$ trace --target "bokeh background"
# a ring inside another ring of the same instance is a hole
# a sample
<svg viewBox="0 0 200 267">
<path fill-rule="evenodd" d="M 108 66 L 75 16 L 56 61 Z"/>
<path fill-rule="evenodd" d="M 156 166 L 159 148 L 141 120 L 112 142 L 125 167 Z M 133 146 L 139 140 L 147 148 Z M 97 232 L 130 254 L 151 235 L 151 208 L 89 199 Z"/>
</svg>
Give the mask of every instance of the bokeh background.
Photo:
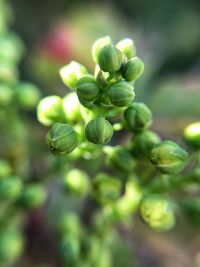
<svg viewBox="0 0 200 267">
<path fill-rule="evenodd" d="M 55 94 L 62 96 L 66 95 L 66 89 L 62 83 L 58 74 L 59 68 L 73 59 L 85 65 L 90 69 L 94 69 L 90 54 L 92 43 L 99 37 L 110 35 L 115 42 L 126 37 L 133 38 L 139 55 L 145 63 L 145 72 L 143 76 L 136 84 L 136 100 L 145 102 L 151 109 L 155 118 L 153 128 L 164 138 L 180 139 L 184 128 L 188 123 L 199 120 L 200 116 L 200 0 L 172 0 L 164 1 L 154 0 L 150 1 L 142 0 L 77 1 L 65 0 L 10 0 L 14 16 L 12 29 L 18 33 L 24 41 L 26 48 L 25 56 L 20 66 L 22 80 L 28 80 L 38 85 L 43 96 Z M 200 267 L 200 221 L 194 225 L 189 223 L 180 215 L 177 225 L 173 230 L 165 234 L 158 234 L 139 223 L 134 222 L 137 226 L 130 232 L 123 228 L 118 228 L 123 241 L 119 240 L 113 248 L 115 267 Z M 37 216 L 33 214 L 29 219 L 32 224 L 27 223 L 27 234 L 29 241 L 25 254 L 15 266 L 27 266 L 49 267 L 58 266 L 56 262 L 55 241 L 49 232 L 48 225 L 42 222 L 43 213 L 38 216 L 38 211 Z M 37 130 L 33 130 L 41 143 L 41 158 L 37 158 L 38 154 L 37 149 L 31 144 L 31 156 L 34 172 L 30 175 L 40 178 L 48 168 L 41 163 L 45 152 L 40 135 Z M 35 128 L 39 128 L 34 111 L 27 115 L 34 122 Z M 56 210 L 56 200 L 52 201 L 51 209 Z M 57 190 L 51 185 L 49 191 Z"/>
</svg>

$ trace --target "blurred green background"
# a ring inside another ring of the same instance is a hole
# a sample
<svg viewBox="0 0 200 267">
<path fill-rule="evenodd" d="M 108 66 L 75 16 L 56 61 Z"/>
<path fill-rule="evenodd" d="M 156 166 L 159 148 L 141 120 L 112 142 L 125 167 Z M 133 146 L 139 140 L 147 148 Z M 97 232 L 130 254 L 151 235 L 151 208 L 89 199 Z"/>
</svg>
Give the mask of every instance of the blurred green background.
<svg viewBox="0 0 200 267">
<path fill-rule="evenodd" d="M 110 35 L 115 42 L 126 37 L 133 38 L 139 55 L 145 63 L 145 72 L 143 76 L 136 84 L 136 100 L 145 102 L 151 109 L 155 118 L 153 128 L 164 138 L 171 138 L 175 139 L 182 134 L 183 129 L 188 123 L 199 120 L 200 116 L 200 6 L 200 0 L 172 0 L 164 1 L 154 0 L 150 1 L 140 0 L 106 1 L 34 0 L 10 0 L 14 16 L 12 27 L 22 38 L 26 47 L 26 54 L 20 66 L 22 80 L 28 80 L 38 85 L 43 95 L 58 94 L 63 97 L 66 93 L 66 89 L 62 83 L 58 74 L 59 68 L 73 59 L 86 65 L 89 69 L 93 69 L 90 53 L 92 43 L 99 37 Z M 117 240 L 116 244 L 113 249 L 115 267 L 200 267 L 200 225 L 192 226 L 180 215 L 177 225 L 174 230 L 166 234 L 159 234 L 149 230 L 135 220 L 136 227 L 130 232 L 123 228 L 118 229 L 123 237 L 123 241 Z M 57 255 L 53 253 L 55 245 L 45 226 L 38 223 L 37 218 L 31 218 L 35 224 L 35 229 L 27 229 L 30 240 L 26 253 L 15 266 L 37 267 L 58 266 L 55 260 Z M 42 175 L 40 168 L 48 168 L 40 164 L 40 160 L 35 159 L 33 176 Z M 34 112 L 27 115 L 36 122 Z M 31 151 L 32 158 L 37 158 L 37 152 Z M 52 204 L 52 209 L 56 211 L 56 199 Z M 39 142 L 43 141 L 37 132 Z M 47 151 L 42 146 L 43 154 Z"/>
</svg>

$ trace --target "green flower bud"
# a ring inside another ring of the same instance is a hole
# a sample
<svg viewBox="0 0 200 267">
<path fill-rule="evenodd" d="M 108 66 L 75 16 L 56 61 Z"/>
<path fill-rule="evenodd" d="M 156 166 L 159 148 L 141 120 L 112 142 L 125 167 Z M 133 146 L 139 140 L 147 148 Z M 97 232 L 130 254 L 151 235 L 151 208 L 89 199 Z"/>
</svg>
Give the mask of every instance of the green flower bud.
<svg viewBox="0 0 200 267">
<path fill-rule="evenodd" d="M 163 231 L 170 230 L 175 224 L 175 220 L 174 213 L 172 207 L 172 206 L 167 199 L 163 198 L 162 196 L 154 195 L 149 195 L 142 200 L 140 206 L 140 214 L 142 219 L 152 228 L 159 231 Z"/>
<path fill-rule="evenodd" d="M 129 59 L 135 56 L 136 52 L 136 48 L 134 43 L 133 40 L 132 40 L 128 38 L 125 39 L 124 39 L 120 41 L 116 44 L 116 47 Z"/>
<path fill-rule="evenodd" d="M 98 87 L 103 90 L 108 88 L 109 84 L 109 82 L 107 81 L 105 76 L 107 76 L 100 70 L 97 75 L 96 78 L 96 82 Z"/>
<path fill-rule="evenodd" d="M 17 69 L 13 64 L 6 62 L 1 62 L 0 60 L 0 82 L 4 82 L 8 84 L 8 85 L 12 85 L 16 83 L 18 79 L 19 74 Z"/>
<path fill-rule="evenodd" d="M 104 144 L 110 141 L 111 138 L 113 134 L 113 130 L 112 125 L 104 118 L 100 117 L 98 118 L 93 120 L 88 123 L 85 128 L 85 135 L 88 141 L 89 141 L 95 144 Z"/>
<path fill-rule="evenodd" d="M 63 216 L 59 219 L 57 227 L 58 229 L 59 234 L 61 237 L 65 236 L 69 234 L 74 236 L 77 237 L 80 235 L 80 226 L 81 228 L 79 217 L 76 213 L 71 213 L 73 212 L 69 213 L 62 215 Z"/>
<path fill-rule="evenodd" d="M 95 63 L 98 63 L 98 59 L 99 51 L 105 46 L 111 44 L 111 38 L 109 36 L 105 36 L 105 37 L 100 38 L 95 41 L 92 47 L 92 57 Z"/>
<path fill-rule="evenodd" d="M 0 178 L 3 178 L 8 176 L 11 175 L 12 171 L 12 169 L 9 163 L 8 162 L 4 160 L 0 160 Z"/>
<path fill-rule="evenodd" d="M 75 90 L 77 83 L 77 82 L 83 75 L 87 74 L 87 69 L 82 65 L 75 61 L 71 61 L 68 65 L 65 66 L 60 69 L 60 75 L 63 82 L 66 86 L 73 90 Z"/>
<path fill-rule="evenodd" d="M 70 266 L 75 266 L 76 262 L 79 260 L 80 248 L 80 243 L 78 239 L 72 235 L 67 235 L 61 240 L 60 247 L 60 254 L 62 258 L 62 260 Z"/>
<path fill-rule="evenodd" d="M 113 207 L 114 216 L 118 219 L 122 220 L 126 217 L 131 215 L 136 209 L 141 199 L 142 194 L 141 190 L 136 182 L 134 178 L 131 178 L 126 182 L 124 195 L 117 201 L 116 202 Z"/>
<path fill-rule="evenodd" d="M 0 83 L 0 106 L 7 106 L 11 103 L 13 96 L 13 91 L 11 87 L 6 84 L 2 83 L 1 85 Z"/>
<path fill-rule="evenodd" d="M 99 51 L 98 58 L 98 63 L 101 69 L 102 70 L 106 72 L 114 72 L 118 71 L 121 67 L 122 62 L 123 58 L 123 55 L 121 51 L 111 44 L 105 46 Z"/>
<path fill-rule="evenodd" d="M 13 176 L 2 179 L 0 179 L 0 199 L 11 200 L 15 200 L 20 194 L 22 190 L 22 186 L 23 186 L 21 179 L 17 177 Z"/>
<path fill-rule="evenodd" d="M 103 205 L 110 204 L 114 203 L 119 197 L 121 193 L 122 184 L 121 183 L 117 178 L 106 175 L 108 174 L 100 173 L 94 178 L 93 183 L 93 191 L 92 193 L 97 202 Z"/>
<path fill-rule="evenodd" d="M 41 95 L 39 89 L 34 85 L 30 83 L 26 82 L 21 82 L 14 87 L 15 93 L 15 98 L 19 105 L 24 108 L 30 109 L 35 108 L 35 107 L 38 103 L 41 97 Z"/>
<path fill-rule="evenodd" d="M 7 32 L 3 34 L 2 34 L 0 38 L 0 61 L 8 62 L 9 63 L 14 64 L 18 63 L 24 51 L 24 46 L 20 38 L 15 34 L 11 32 Z"/>
<path fill-rule="evenodd" d="M 124 81 L 118 81 L 110 87 L 107 93 L 107 96 L 112 104 L 115 106 L 120 107 L 128 106 L 133 100 L 135 96 L 134 89 L 134 87 L 128 83 Z"/>
<path fill-rule="evenodd" d="M 114 146 L 116 147 L 112 147 L 108 152 L 106 160 L 107 165 L 118 172 L 123 173 L 121 174 L 126 174 L 130 172 L 134 169 L 135 165 L 135 163 L 132 157 L 132 156 L 126 148 L 122 146 Z"/>
<path fill-rule="evenodd" d="M 41 184 L 37 183 L 32 183 L 27 185 L 26 185 L 20 197 L 19 202 L 20 205 L 26 208 L 37 208 L 43 205 L 46 199 L 46 193 L 44 188 Z"/>
<path fill-rule="evenodd" d="M 56 122 L 64 122 L 64 113 L 62 103 L 62 99 L 58 96 L 54 95 L 56 96 L 49 96 L 42 99 L 39 103 L 37 107 L 37 117 L 40 123 L 41 123 L 46 126 L 49 126 Z"/>
<path fill-rule="evenodd" d="M 133 137 L 132 141 L 131 142 L 131 152 L 134 156 L 145 157 L 149 158 L 151 150 L 155 145 L 160 143 L 161 141 L 160 137 L 155 133 L 151 131 L 145 131 Z"/>
<path fill-rule="evenodd" d="M 63 102 L 62 103 L 65 116 L 68 122 L 70 123 L 78 121 L 81 119 L 80 103 L 79 101 L 76 93 L 73 92 L 68 94 L 63 98 Z"/>
<path fill-rule="evenodd" d="M 76 91 L 79 98 L 86 101 L 92 101 L 96 100 L 97 97 L 99 92 L 99 88 L 97 86 L 95 78 L 91 75 L 86 75 L 88 76 L 83 76 L 82 78 L 78 80 L 77 84 L 77 88 Z"/>
<path fill-rule="evenodd" d="M 148 128 L 152 123 L 152 114 L 148 107 L 145 104 L 141 103 L 133 103 L 125 110 L 124 115 L 125 120 L 128 127 L 131 131 L 136 132 L 140 132 Z"/>
<path fill-rule="evenodd" d="M 166 140 L 162 142 L 154 147 L 151 151 L 150 160 L 154 167 L 164 174 L 174 174 L 178 173 L 183 170 L 184 166 L 185 166 L 185 162 L 187 158 L 187 152 L 183 149 L 177 144 L 171 141 Z"/>
<path fill-rule="evenodd" d="M 89 179 L 88 175 L 84 172 L 80 170 L 76 169 L 73 169 L 66 173 L 66 174 L 64 178 L 64 186 L 66 191 L 75 195 L 79 196 L 83 196 L 87 194 L 88 193 L 90 184 L 89 183 Z"/>
<path fill-rule="evenodd" d="M 121 71 L 123 78 L 127 80 L 128 81 L 133 81 L 137 79 L 143 74 L 144 70 L 144 63 L 137 57 L 135 57 L 129 60 L 123 65 L 122 66 Z"/>
<path fill-rule="evenodd" d="M 24 242 L 22 237 L 19 233 L 19 231 L 9 230 L 5 230 L 0 232 L 0 264 L 4 266 L 4 264 L 10 264 L 14 262 L 20 255 L 23 251 Z"/>
<path fill-rule="evenodd" d="M 78 142 L 77 138 L 77 134 L 71 125 L 67 124 L 59 123 L 55 123 L 49 131 L 46 136 L 45 140 L 49 150 L 54 154 L 62 155 L 71 153 L 76 147 Z"/>
<path fill-rule="evenodd" d="M 187 142 L 192 146 L 198 148 L 200 147 L 200 122 L 195 122 L 197 123 L 193 123 L 187 126 L 184 131 L 184 137 Z"/>
</svg>

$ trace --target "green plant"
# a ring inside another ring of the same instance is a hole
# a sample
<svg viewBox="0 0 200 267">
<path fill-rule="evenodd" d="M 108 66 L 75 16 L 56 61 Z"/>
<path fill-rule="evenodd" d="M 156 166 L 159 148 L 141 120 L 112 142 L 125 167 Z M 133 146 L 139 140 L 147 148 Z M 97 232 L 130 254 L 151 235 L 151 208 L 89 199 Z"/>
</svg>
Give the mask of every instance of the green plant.
<svg viewBox="0 0 200 267">
<path fill-rule="evenodd" d="M 142 60 L 135 56 L 136 50 L 133 40 L 125 39 L 114 45 L 110 37 L 106 36 L 97 40 L 92 47 L 92 55 L 95 65 L 94 74 L 89 73 L 84 66 L 74 61 L 60 70 L 61 79 L 67 87 L 73 91 L 62 99 L 57 96 L 48 96 L 39 103 L 37 113 L 38 119 L 43 125 L 51 127 L 46 137 L 48 149 L 54 154 L 59 154 L 63 157 L 58 159 L 61 163 L 61 172 L 64 178 L 62 183 L 68 195 L 82 198 L 83 215 L 67 212 L 58 222 L 58 230 L 61 247 L 61 256 L 66 266 L 86 266 L 105 267 L 112 266 L 111 251 L 111 243 L 115 236 L 114 231 L 116 224 L 126 222 L 133 214 L 138 213 L 143 221 L 150 227 L 158 231 L 170 230 L 175 224 L 175 213 L 178 206 L 169 193 L 173 190 L 177 190 L 192 184 L 199 185 L 198 161 L 190 171 L 191 159 L 186 151 L 177 143 L 167 140 L 162 141 L 159 135 L 149 130 L 153 120 L 151 112 L 145 104 L 134 102 L 136 81 L 143 73 L 144 67 Z M 188 142 L 199 145 L 199 134 L 189 134 L 187 129 L 185 133 Z M 86 221 L 84 217 L 89 204 L 93 206 Z M 98 164 L 91 168 L 93 159 L 98 159 Z M 118 138 L 121 132 L 131 138 Z M 89 170 L 87 174 L 81 170 L 78 170 L 79 166 Z"/>
</svg>

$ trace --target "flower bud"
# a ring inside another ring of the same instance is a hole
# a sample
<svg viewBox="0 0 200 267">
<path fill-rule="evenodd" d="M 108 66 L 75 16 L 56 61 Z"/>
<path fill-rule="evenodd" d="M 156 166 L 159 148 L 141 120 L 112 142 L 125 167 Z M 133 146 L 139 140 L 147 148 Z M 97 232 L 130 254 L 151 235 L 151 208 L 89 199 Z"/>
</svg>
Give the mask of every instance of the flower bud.
<svg viewBox="0 0 200 267">
<path fill-rule="evenodd" d="M 75 266 L 77 261 L 78 261 L 80 253 L 80 244 L 79 239 L 75 237 L 72 235 L 66 235 L 61 241 L 59 250 L 61 257 L 63 261 L 63 262 L 67 263 L 68 266 Z"/>
<path fill-rule="evenodd" d="M 2 83 L 1 85 L 0 83 L 0 106 L 2 107 L 7 106 L 11 103 L 13 96 L 13 91 L 11 87 L 6 84 Z"/>
<path fill-rule="evenodd" d="M 74 236 L 77 237 L 80 235 L 80 226 L 81 228 L 79 217 L 76 213 L 71 212 L 66 214 L 65 214 L 59 219 L 57 227 L 58 229 L 59 234 L 61 237 L 65 236 L 69 234 Z"/>
<path fill-rule="evenodd" d="M 145 131 L 133 137 L 132 141 L 131 142 L 131 152 L 134 156 L 145 157 L 149 158 L 150 153 L 152 149 L 155 145 L 160 143 L 161 141 L 160 137 L 155 133 L 151 131 Z"/>
<path fill-rule="evenodd" d="M 141 199 L 142 194 L 141 190 L 138 185 L 136 181 L 132 176 L 126 183 L 125 186 L 125 191 L 123 195 L 120 199 L 116 201 L 113 207 L 114 216 L 118 219 L 122 220 L 126 217 L 131 215 L 136 209 Z"/>
<path fill-rule="evenodd" d="M 19 61 L 24 51 L 24 46 L 21 40 L 18 35 L 14 34 L 15 33 L 8 31 L 10 32 L 6 32 L 0 36 L 0 61 L 7 62 L 13 64 L 17 64 Z"/>
<path fill-rule="evenodd" d="M 124 39 L 120 41 L 116 44 L 116 46 L 127 58 L 128 59 L 129 59 L 135 56 L 136 52 L 136 48 L 134 43 L 133 40 L 132 40 L 128 38 L 125 39 Z"/>
<path fill-rule="evenodd" d="M 56 122 L 63 122 L 65 121 L 63 108 L 62 103 L 62 99 L 58 96 L 54 95 L 56 96 L 49 96 L 42 99 L 39 103 L 37 107 L 37 117 L 40 123 L 41 123 L 46 126 L 49 126 Z"/>
<path fill-rule="evenodd" d="M 96 82 L 98 87 L 103 90 L 108 88 L 109 84 L 109 83 L 106 79 L 106 75 L 104 75 L 104 73 L 100 70 L 97 75 L 96 78 Z"/>
<path fill-rule="evenodd" d="M 144 63 L 138 57 L 134 57 L 126 62 L 126 63 L 122 65 L 121 72 L 124 79 L 128 81 L 133 81 L 137 79 L 143 74 L 144 70 Z"/>
<path fill-rule="evenodd" d="M 107 95 L 110 101 L 114 106 L 121 107 L 128 106 L 133 100 L 135 96 L 134 89 L 134 87 L 128 83 L 124 81 L 118 81 L 110 87 L 107 93 Z"/>
<path fill-rule="evenodd" d="M 23 251 L 24 243 L 23 239 L 20 233 L 16 230 L 6 229 L 5 231 L 5 228 L 3 232 L 2 230 L 0 233 L 0 262 L 1 266 L 4 266 L 8 264 L 14 263 L 19 256 L 20 256 Z"/>
<path fill-rule="evenodd" d="M 100 38 L 95 41 L 92 47 L 92 57 L 95 63 L 98 63 L 98 59 L 99 51 L 105 46 L 109 44 L 111 44 L 111 38 L 109 36 L 105 36 L 105 37 Z"/>
<path fill-rule="evenodd" d="M 185 162 L 187 158 L 187 152 L 183 149 L 177 144 L 171 141 L 166 140 L 168 141 L 164 141 L 157 145 L 151 150 L 150 159 L 151 162 L 157 170 L 164 174 L 174 174 L 178 173 L 183 170 L 184 166 L 185 166 Z"/>
<path fill-rule="evenodd" d="M 31 109 L 35 107 L 38 103 L 41 97 L 41 95 L 39 89 L 33 84 L 26 82 L 21 82 L 14 87 L 15 94 L 15 98 L 19 105 L 23 108 Z"/>
<path fill-rule="evenodd" d="M 12 169 L 10 165 L 7 161 L 1 159 L 0 162 L 0 179 L 8 176 L 11 175 L 12 171 Z"/>
<path fill-rule="evenodd" d="M 122 184 L 121 184 L 120 180 L 119 180 L 116 178 L 103 173 L 99 173 L 94 179 L 93 182 L 93 190 L 92 194 L 96 201 L 102 205 L 111 204 L 115 202 L 119 197 L 121 193 Z"/>
<path fill-rule="evenodd" d="M 63 82 L 67 87 L 73 90 L 75 90 L 77 83 L 77 82 L 83 75 L 87 74 L 87 69 L 82 65 L 75 61 L 71 61 L 68 65 L 65 66 L 60 69 L 60 75 Z"/>
<path fill-rule="evenodd" d="M 64 178 L 64 186 L 66 191 L 75 195 L 80 196 L 84 196 L 88 193 L 90 184 L 89 183 L 89 179 L 88 175 L 84 172 L 80 170 L 76 169 L 73 169 L 66 173 L 66 174 Z"/>
<path fill-rule="evenodd" d="M 72 152 L 76 147 L 78 142 L 77 139 L 77 134 L 71 125 L 67 124 L 59 123 L 55 123 L 49 131 L 46 136 L 45 140 L 49 150 L 54 154 L 61 155 L 68 154 Z"/>
<path fill-rule="evenodd" d="M 184 131 L 184 137 L 188 144 L 189 144 L 194 147 L 199 148 L 200 148 L 200 122 L 195 122 L 197 123 L 193 123 L 187 126 Z"/>
<path fill-rule="evenodd" d="M 0 60 L 0 82 L 4 82 L 8 84 L 9 85 L 11 85 L 16 84 L 19 75 L 18 70 L 13 64 L 6 62 L 1 62 Z"/>
<path fill-rule="evenodd" d="M 77 85 L 76 91 L 79 98 L 86 101 L 92 101 L 96 100 L 97 97 L 99 92 L 99 88 L 97 86 L 95 78 L 91 75 L 84 76 L 78 80 Z"/>
<path fill-rule="evenodd" d="M 108 166 L 120 173 L 125 174 L 130 172 L 134 169 L 135 165 L 135 163 L 132 157 L 132 156 L 126 148 L 122 146 L 116 146 L 111 148 L 108 150 L 107 155 L 106 162 Z"/>
<path fill-rule="evenodd" d="M 104 46 L 99 52 L 98 59 L 98 63 L 101 69 L 102 70 L 106 72 L 115 72 L 119 70 L 121 66 L 123 58 L 123 55 L 121 51 L 111 44 Z"/>
<path fill-rule="evenodd" d="M 27 184 L 24 189 L 19 200 L 19 204 L 24 207 L 27 208 L 37 208 L 44 204 L 44 202 L 46 198 L 46 193 L 43 186 L 41 184 L 37 183 L 30 183 L 32 184 Z"/>
<path fill-rule="evenodd" d="M 148 128 L 152 123 L 152 114 L 148 107 L 145 104 L 141 103 L 133 103 L 125 110 L 124 115 L 125 120 L 128 127 L 131 131 L 136 132 L 140 132 Z"/>
<path fill-rule="evenodd" d="M 62 104 L 64 113 L 67 120 L 70 123 L 76 122 L 80 120 L 81 118 L 80 103 L 78 99 L 77 94 L 73 92 L 72 92 L 68 94 L 63 98 Z"/>
<path fill-rule="evenodd" d="M 159 231 L 163 231 L 170 230 L 175 224 L 175 220 L 174 213 L 172 207 L 172 206 L 167 199 L 163 198 L 162 196 L 154 195 L 149 195 L 142 200 L 140 206 L 140 214 L 142 219 L 152 228 Z"/>
<path fill-rule="evenodd" d="M 98 118 L 93 120 L 88 123 L 85 128 L 85 135 L 88 141 L 89 141 L 95 144 L 104 144 L 110 141 L 111 138 L 113 134 L 113 130 L 112 125 L 108 122 L 110 121 L 105 120 L 105 118 L 101 117 Z"/>
<path fill-rule="evenodd" d="M 20 178 L 13 176 L 9 177 L 3 179 L 0 179 L 0 199 L 7 200 L 14 200 L 20 195 L 22 188 L 22 182 Z"/>
</svg>

